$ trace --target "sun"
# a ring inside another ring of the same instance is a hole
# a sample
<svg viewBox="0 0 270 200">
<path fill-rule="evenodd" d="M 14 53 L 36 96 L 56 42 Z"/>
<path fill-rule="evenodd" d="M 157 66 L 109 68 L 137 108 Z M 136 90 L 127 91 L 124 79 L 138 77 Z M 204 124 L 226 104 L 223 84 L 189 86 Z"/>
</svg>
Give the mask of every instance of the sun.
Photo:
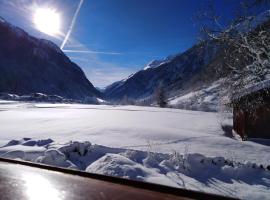
<svg viewBox="0 0 270 200">
<path fill-rule="evenodd" d="M 49 35 L 54 36 L 60 33 L 60 15 L 55 10 L 48 8 L 39 8 L 35 10 L 33 18 L 34 23 L 37 29 L 42 32 Z"/>
</svg>

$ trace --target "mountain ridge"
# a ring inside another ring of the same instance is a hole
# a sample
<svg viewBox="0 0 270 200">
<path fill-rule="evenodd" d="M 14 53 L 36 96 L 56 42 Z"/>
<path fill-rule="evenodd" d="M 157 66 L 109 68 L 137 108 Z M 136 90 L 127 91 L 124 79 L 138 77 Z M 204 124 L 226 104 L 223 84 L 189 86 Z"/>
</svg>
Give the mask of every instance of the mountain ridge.
<svg viewBox="0 0 270 200">
<path fill-rule="evenodd" d="M 233 52 L 233 48 L 229 48 L 224 45 L 220 45 L 217 40 L 209 39 L 200 42 L 185 51 L 185 52 L 172 55 L 160 60 L 155 60 L 146 65 L 143 69 L 138 71 L 131 77 L 114 83 L 106 87 L 104 94 L 107 99 L 116 102 L 120 102 L 125 99 L 128 99 L 139 104 L 144 101 L 143 105 L 153 105 L 156 99 L 155 92 L 159 87 L 162 87 L 168 100 L 179 98 L 184 95 L 189 94 L 194 91 L 200 91 L 195 94 L 202 94 L 203 100 L 209 92 L 204 92 L 205 88 L 210 88 L 217 81 L 220 83 L 218 88 L 222 89 L 221 80 L 226 77 L 230 77 L 231 75 L 229 70 L 225 63 L 228 62 L 228 51 Z M 267 31 L 269 29 L 270 19 L 270 10 L 266 10 L 256 16 L 250 17 L 236 25 L 236 30 L 244 33 L 252 33 L 256 32 L 257 28 L 262 28 Z M 216 97 L 224 93 L 222 91 L 218 92 L 215 90 L 210 90 L 214 92 Z M 216 104 L 219 103 L 215 99 Z M 211 104 L 211 111 L 213 107 Z"/>
<path fill-rule="evenodd" d="M 101 97 L 102 93 L 95 89 L 91 82 L 86 77 L 84 73 L 80 67 L 69 59 L 56 44 L 48 40 L 35 38 L 22 29 L 9 23 L 2 18 L 0 18 L 0 69 L 1 73 L 0 78 L 0 92 L 22 95 L 33 93 L 42 93 L 50 95 L 57 95 L 71 99 L 83 99 L 94 96 Z"/>
<path fill-rule="evenodd" d="M 110 99 L 115 100 L 120 100 L 126 95 L 131 98 L 136 100 L 142 98 L 152 95 L 154 91 L 160 84 L 166 88 L 178 82 L 183 82 L 194 74 L 198 73 L 202 70 L 203 66 L 207 66 L 212 59 L 214 54 L 216 54 L 217 49 L 213 48 L 211 43 L 205 44 L 201 43 L 194 46 L 181 54 L 177 54 L 174 56 L 169 57 L 170 59 L 165 58 L 165 60 L 157 61 L 155 66 L 150 67 L 141 70 L 135 73 L 132 77 L 116 82 L 109 86 L 105 90 L 105 96 Z"/>
</svg>

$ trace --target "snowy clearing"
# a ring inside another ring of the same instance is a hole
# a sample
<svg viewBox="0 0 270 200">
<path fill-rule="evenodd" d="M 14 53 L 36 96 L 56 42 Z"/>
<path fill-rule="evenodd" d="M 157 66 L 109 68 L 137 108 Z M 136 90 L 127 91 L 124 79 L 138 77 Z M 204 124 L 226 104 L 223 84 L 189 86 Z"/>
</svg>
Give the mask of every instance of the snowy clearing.
<svg viewBox="0 0 270 200">
<path fill-rule="evenodd" d="M 220 124 L 229 123 L 228 118 L 224 119 L 221 115 L 217 113 L 146 107 L 67 104 L 48 104 L 0 101 L 0 155 L 4 157 L 28 160 L 62 167 L 66 167 L 98 173 L 164 184 L 176 187 L 180 187 L 238 197 L 246 199 L 269 199 L 270 195 L 270 150 L 269 141 L 260 142 L 248 141 L 244 142 L 225 136 Z"/>
</svg>

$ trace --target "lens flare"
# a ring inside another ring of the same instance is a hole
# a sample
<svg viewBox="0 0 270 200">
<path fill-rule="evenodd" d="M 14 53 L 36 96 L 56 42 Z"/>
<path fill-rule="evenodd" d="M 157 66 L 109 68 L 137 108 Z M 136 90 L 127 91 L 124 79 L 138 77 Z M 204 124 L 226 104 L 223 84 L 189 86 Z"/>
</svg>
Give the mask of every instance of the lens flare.
<svg viewBox="0 0 270 200">
<path fill-rule="evenodd" d="M 55 10 L 48 8 L 39 8 L 35 10 L 34 17 L 33 21 L 37 29 L 42 32 L 49 35 L 54 36 L 60 33 L 60 15 Z"/>
</svg>

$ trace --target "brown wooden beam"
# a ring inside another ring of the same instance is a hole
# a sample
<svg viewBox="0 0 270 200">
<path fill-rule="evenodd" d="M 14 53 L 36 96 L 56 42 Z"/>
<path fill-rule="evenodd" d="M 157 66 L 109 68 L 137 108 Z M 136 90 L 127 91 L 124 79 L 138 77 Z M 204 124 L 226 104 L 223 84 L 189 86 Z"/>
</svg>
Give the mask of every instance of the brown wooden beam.
<svg viewBox="0 0 270 200">
<path fill-rule="evenodd" d="M 58 195 L 56 199 L 106 199 L 132 200 L 136 199 L 140 200 L 144 199 L 153 200 L 151 199 L 165 200 L 180 199 L 178 200 L 189 199 L 234 199 L 217 195 L 198 192 L 149 183 L 136 181 L 114 177 L 96 174 L 81 171 L 62 168 L 23 161 L 0 158 L 0 199 L 33 199 L 33 197 L 40 195 L 40 199 L 44 199 L 49 200 L 53 199 L 53 195 Z M 46 194 L 49 198 L 46 199 Z"/>
</svg>

